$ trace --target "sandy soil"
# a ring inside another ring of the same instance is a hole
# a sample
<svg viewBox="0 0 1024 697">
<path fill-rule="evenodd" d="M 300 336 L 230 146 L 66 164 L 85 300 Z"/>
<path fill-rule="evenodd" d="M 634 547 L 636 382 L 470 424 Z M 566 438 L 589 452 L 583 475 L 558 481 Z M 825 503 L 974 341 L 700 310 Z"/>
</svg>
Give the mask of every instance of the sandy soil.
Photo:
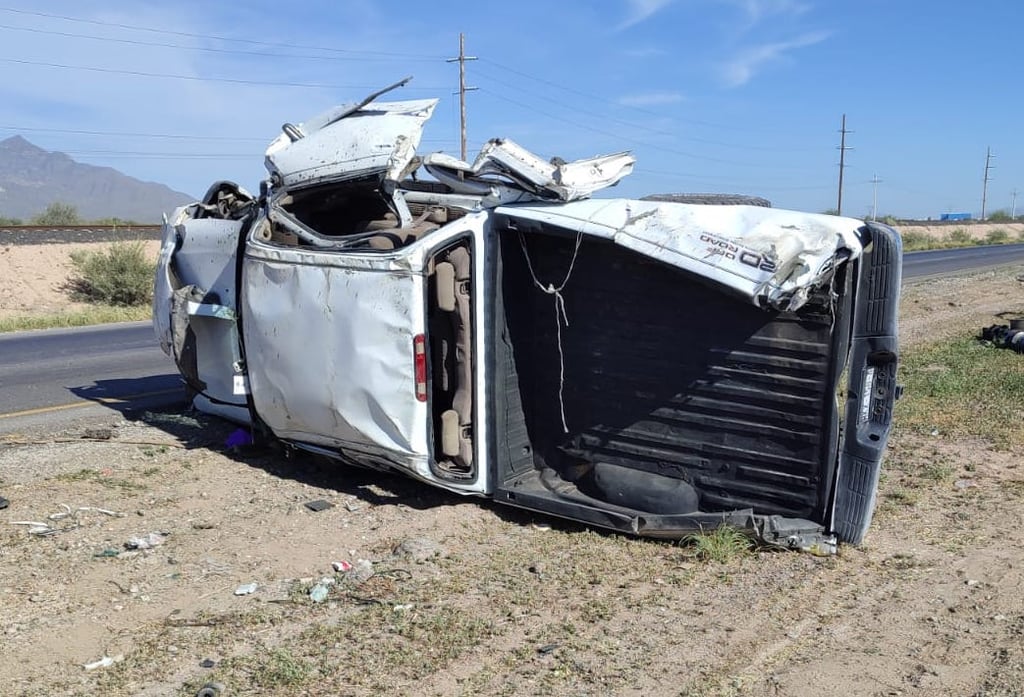
<svg viewBox="0 0 1024 697">
<path fill-rule="evenodd" d="M 0 318 L 34 314 L 47 314 L 71 311 L 87 307 L 86 303 L 77 303 L 70 300 L 63 287 L 69 277 L 72 268 L 70 256 L 74 250 L 103 251 L 110 243 L 72 243 L 59 245 L 12 245 L 0 247 Z M 145 246 L 148 254 L 155 260 L 159 249 L 159 241 L 145 241 Z"/>
<path fill-rule="evenodd" d="M 961 224 L 929 225 L 897 225 L 898 229 L 905 234 L 912 232 L 922 233 L 932 237 L 941 238 L 958 229 L 966 231 L 971 238 L 977 240 L 984 240 L 991 231 L 998 230 L 1003 230 L 1009 233 L 1010 237 L 1016 239 L 1024 232 L 1024 223 L 992 223 L 966 222 Z"/>
<path fill-rule="evenodd" d="M 400 478 L 356 471 L 271 451 L 234 452 L 223 446 L 231 426 L 196 415 L 116 414 L 91 426 L 109 428 L 109 439 L 94 431 L 19 434 L 0 441 L 0 493 L 12 502 L 0 515 L 0 680 L 5 695 L 192 695 L 208 679 L 224 682 L 227 694 L 732 695 L 804 697 L 826 695 L 1020 696 L 1024 675 L 1024 470 L 1018 466 L 1023 449 L 999 450 L 984 441 L 962 442 L 901 432 L 892 439 L 876 519 L 864 545 L 831 558 L 762 551 L 724 563 L 701 562 L 686 547 L 609 535 L 483 502 L 459 498 Z M 905 345 L 911 346 L 997 321 L 996 312 L 1024 310 L 1018 268 L 923 282 L 907 287 L 901 320 Z M 374 575 L 359 583 L 341 576 L 322 605 L 309 602 L 309 586 L 341 562 L 369 561 Z M 127 541 L 161 532 L 153 549 L 127 551 Z M 46 523 L 55 533 L 32 535 L 20 521 Z M 121 659 L 110 667 L 82 668 L 104 656 Z M 334 506 L 315 513 L 303 504 L 319 498 Z M 234 595 L 239 585 L 253 582 L 259 587 L 252 595 Z"/>
</svg>

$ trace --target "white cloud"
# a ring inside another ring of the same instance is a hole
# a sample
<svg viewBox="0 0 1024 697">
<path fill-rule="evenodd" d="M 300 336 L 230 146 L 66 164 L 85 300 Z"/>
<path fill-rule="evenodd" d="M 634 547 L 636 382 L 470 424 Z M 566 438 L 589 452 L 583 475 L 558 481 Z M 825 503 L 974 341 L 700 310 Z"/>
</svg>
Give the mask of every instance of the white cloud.
<svg viewBox="0 0 1024 697">
<path fill-rule="evenodd" d="M 830 36 L 828 32 L 810 32 L 791 40 L 769 43 L 752 46 L 742 51 L 734 58 L 722 67 L 722 75 L 727 87 L 737 87 L 747 83 L 768 64 L 785 59 L 787 54 L 793 50 L 813 45 L 821 42 Z"/>
<path fill-rule="evenodd" d="M 808 10 L 809 6 L 799 0 L 728 0 L 733 4 L 738 5 L 746 17 L 749 26 L 752 26 L 767 18 L 775 16 L 793 16 L 801 14 Z"/>
<path fill-rule="evenodd" d="M 666 55 L 669 53 L 665 49 L 651 46 L 648 46 L 622 50 L 622 54 L 627 58 L 638 59 L 652 58 Z"/>
<path fill-rule="evenodd" d="M 680 103 L 685 100 L 683 95 L 677 92 L 663 91 L 655 91 L 621 96 L 616 100 L 618 104 L 625 106 L 636 107 L 641 107 L 656 106 Z"/>
<path fill-rule="evenodd" d="M 628 14 L 625 20 L 617 26 L 617 30 L 623 30 L 646 20 L 670 4 L 674 0 L 626 0 Z"/>
</svg>

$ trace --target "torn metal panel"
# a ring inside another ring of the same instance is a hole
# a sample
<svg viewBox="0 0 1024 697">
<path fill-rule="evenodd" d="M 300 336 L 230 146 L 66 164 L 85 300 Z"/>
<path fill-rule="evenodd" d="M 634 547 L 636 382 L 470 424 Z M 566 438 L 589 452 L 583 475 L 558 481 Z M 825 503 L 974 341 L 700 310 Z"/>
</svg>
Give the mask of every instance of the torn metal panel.
<svg viewBox="0 0 1024 697">
<path fill-rule="evenodd" d="M 614 185 L 632 171 L 635 158 L 626 152 L 569 162 L 564 162 L 557 159 L 548 162 L 508 139 L 493 139 L 484 145 L 472 165 L 456 158 L 438 152 L 424 157 L 424 166 L 429 172 L 456 192 L 488 196 L 500 195 L 501 188 L 509 186 L 533 193 L 537 198 L 570 201 L 586 198 L 597 191 Z"/>
<path fill-rule="evenodd" d="M 433 112 L 437 99 L 373 103 L 355 111 L 348 107 L 337 107 L 301 124 L 296 133 L 285 132 L 271 143 L 266 152 L 266 165 L 277 187 L 295 189 L 374 176 L 386 178 L 400 176 L 412 160 L 421 138 L 423 126 Z"/>
<path fill-rule="evenodd" d="M 864 224 L 853 219 L 752 206 L 708 206 L 615 199 L 574 202 L 558 206 L 506 206 L 496 211 L 513 219 L 544 222 L 605 239 L 674 266 L 690 271 L 731 289 L 759 307 L 790 311 L 801 308 L 812 289 L 828 282 L 837 263 L 858 257 L 862 248 L 857 232 Z"/>
<path fill-rule="evenodd" d="M 249 417 L 244 392 L 239 393 L 237 380 L 243 373 L 236 319 L 236 276 L 237 249 L 245 221 L 216 218 L 192 218 L 193 207 L 178 210 L 165 227 L 154 293 L 154 327 L 164 352 L 174 357 L 189 387 L 197 393 L 196 400 L 205 404 L 208 411 L 237 422 L 248 423 Z"/>
</svg>

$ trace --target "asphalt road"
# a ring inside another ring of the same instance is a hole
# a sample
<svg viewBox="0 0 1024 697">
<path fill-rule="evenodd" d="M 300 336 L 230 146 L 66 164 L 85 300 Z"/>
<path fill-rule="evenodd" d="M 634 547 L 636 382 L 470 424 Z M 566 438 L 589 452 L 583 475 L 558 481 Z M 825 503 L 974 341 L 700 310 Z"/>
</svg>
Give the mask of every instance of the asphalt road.
<svg viewBox="0 0 1024 697">
<path fill-rule="evenodd" d="M 936 250 L 905 253 L 903 263 L 903 278 L 910 279 L 938 275 L 942 275 L 991 266 L 1019 263 L 1024 263 L 1024 244 L 1009 244 L 1005 245 L 994 245 L 945 250 Z"/>
<path fill-rule="evenodd" d="M 109 416 L 111 410 L 132 411 L 184 402 L 185 394 L 173 362 L 162 353 L 157 345 L 149 321 L 85 328 L 0 334 L 0 434 L 15 432 L 42 424 L 67 423 L 80 417 Z M 1024 262 L 1024 243 L 952 250 L 905 253 L 903 271 L 905 280 L 953 273 L 991 266 Z"/>
<path fill-rule="evenodd" d="M 48 330 L 0 334 L 0 433 L 11 433 L 43 422 L 66 421 L 97 414 L 109 414 L 111 410 L 137 410 L 184 401 L 185 394 L 173 362 L 158 348 L 150 322 L 136 322 L 84 328 Z"/>
</svg>

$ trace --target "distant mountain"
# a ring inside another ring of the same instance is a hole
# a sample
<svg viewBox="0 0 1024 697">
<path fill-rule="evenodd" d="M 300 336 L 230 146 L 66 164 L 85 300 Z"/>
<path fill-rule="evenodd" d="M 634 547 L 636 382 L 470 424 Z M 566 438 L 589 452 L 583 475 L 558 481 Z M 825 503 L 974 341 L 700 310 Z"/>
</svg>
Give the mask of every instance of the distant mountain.
<svg viewBox="0 0 1024 697">
<path fill-rule="evenodd" d="M 112 168 L 79 163 L 64 153 L 47 151 L 34 145 L 19 135 L 0 141 L 0 216 L 27 220 L 44 211 L 49 204 L 58 201 L 75 206 L 80 216 L 87 220 L 114 217 L 146 223 L 159 223 L 163 213 L 195 200 L 192 196 L 175 191 L 164 185 L 135 179 Z"/>
</svg>

